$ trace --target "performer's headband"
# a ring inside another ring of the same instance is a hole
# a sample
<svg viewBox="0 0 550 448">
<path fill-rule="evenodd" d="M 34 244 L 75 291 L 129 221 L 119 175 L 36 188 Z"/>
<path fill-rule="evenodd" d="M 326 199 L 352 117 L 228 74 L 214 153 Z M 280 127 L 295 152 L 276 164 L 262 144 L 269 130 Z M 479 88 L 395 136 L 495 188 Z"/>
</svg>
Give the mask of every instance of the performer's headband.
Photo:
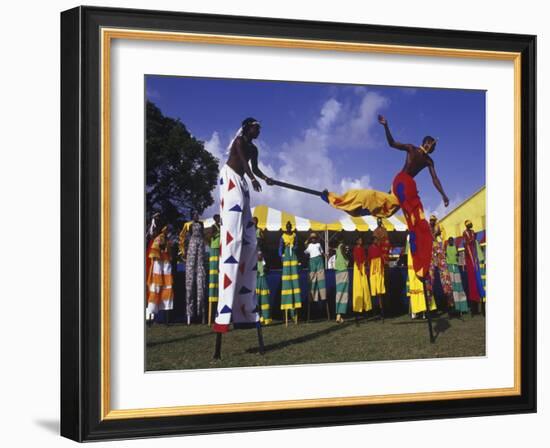
<svg viewBox="0 0 550 448">
<path fill-rule="evenodd" d="M 244 129 L 249 126 L 256 125 L 260 126 L 260 122 L 254 119 L 247 119 L 242 122 L 241 126 L 237 130 L 235 135 L 229 144 L 226 151 L 226 154 L 229 155 L 232 146 L 237 138 L 243 136 Z"/>
<path fill-rule="evenodd" d="M 468 226 L 473 224 L 472 223 L 470 220 L 466 220 L 465 222 L 465 226 L 468 227 Z"/>
</svg>

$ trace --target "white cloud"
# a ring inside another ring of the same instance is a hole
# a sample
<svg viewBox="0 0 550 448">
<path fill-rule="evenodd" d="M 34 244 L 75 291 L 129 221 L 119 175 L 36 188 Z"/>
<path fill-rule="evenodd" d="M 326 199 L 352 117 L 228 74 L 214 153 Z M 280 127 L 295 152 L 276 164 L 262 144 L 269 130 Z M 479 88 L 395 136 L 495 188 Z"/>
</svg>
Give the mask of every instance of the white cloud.
<svg viewBox="0 0 550 448">
<path fill-rule="evenodd" d="M 225 148 L 222 147 L 218 131 L 214 131 L 210 139 L 204 142 L 204 148 L 208 151 L 222 163 L 224 159 Z"/>
</svg>

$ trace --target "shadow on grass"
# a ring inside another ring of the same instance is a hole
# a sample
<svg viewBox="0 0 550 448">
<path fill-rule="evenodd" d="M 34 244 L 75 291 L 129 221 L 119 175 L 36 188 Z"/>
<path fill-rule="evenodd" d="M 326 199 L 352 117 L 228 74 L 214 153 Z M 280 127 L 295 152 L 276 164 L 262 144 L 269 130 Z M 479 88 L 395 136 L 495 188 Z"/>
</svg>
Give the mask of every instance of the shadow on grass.
<svg viewBox="0 0 550 448">
<path fill-rule="evenodd" d="M 354 325 L 354 321 L 350 320 L 345 322 L 341 324 L 336 324 L 329 328 L 305 335 L 292 339 L 279 342 L 278 343 L 265 345 L 265 352 L 267 353 L 273 351 L 280 350 L 292 345 L 305 343 L 318 338 L 334 332 L 339 331 L 350 326 Z M 250 348 L 246 350 L 246 353 L 258 353 L 259 348 L 255 347 L 256 348 Z"/>
<path fill-rule="evenodd" d="M 435 334 L 434 337 L 436 340 L 440 334 L 445 333 L 451 326 L 449 320 L 446 318 L 439 317 L 436 321 L 433 329 Z"/>
<path fill-rule="evenodd" d="M 194 334 L 181 337 L 177 338 L 169 339 L 156 342 L 147 342 L 146 345 L 147 348 L 157 347 L 158 346 L 168 344 L 179 342 L 182 342 L 199 338 L 210 336 L 214 333 L 210 332 L 206 332 L 208 333 L 198 334 Z"/>
</svg>

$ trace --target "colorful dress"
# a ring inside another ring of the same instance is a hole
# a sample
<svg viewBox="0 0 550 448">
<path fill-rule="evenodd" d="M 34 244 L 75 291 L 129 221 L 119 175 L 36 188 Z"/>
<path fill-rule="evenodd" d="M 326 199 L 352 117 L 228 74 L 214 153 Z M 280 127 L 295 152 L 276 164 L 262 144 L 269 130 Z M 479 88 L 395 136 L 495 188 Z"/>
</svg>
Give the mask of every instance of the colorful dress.
<svg viewBox="0 0 550 448">
<path fill-rule="evenodd" d="M 309 255 L 309 298 L 314 302 L 326 300 L 326 290 L 325 277 L 324 260 L 321 243 L 309 243 L 304 252 Z"/>
<path fill-rule="evenodd" d="M 413 263 L 413 259 L 411 253 L 410 243 L 408 237 L 406 246 L 407 256 L 407 271 L 408 275 L 407 282 L 407 295 L 410 299 L 411 312 L 415 314 L 427 311 L 426 301 L 426 297 L 424 293 L 424 287 L 423 283 L 416 274 Z M 431 300 L 429 309 L 433 311 L 437 308 L 434 300 Z"/>
<path fill-rule="evenodd" d="M 213 233 L 210 243 L 209 264 L 209 290 L 208 299 L 209 303 L 218 303 L 219 285 L 219 261 L 220 239 L 220 228 L 215 222 L 212 229 Z"/>
<path fill-rule="evenodd" d="M 189 237 L 186 255 L 186 276 L 185 280 L 186 286 L 186 312 L 188 317 L 192 317 L 196 315 L 203 316 L 205 304 L 204 298 L 206 277 L 205 272 L 204 259 L 205 249 L 203 229 L 203 224 L 199 221 L 191 223 L 188 235 Z"/>
<path fill-rule="evenodd" d="M 368 254 L 368 258 L 370 273 L 370 284 L 372 296 L 380 296 L 386 294 L 385 284 L 383 251 L 377 244 L 373 244 L 369 247 Z"/>
<path fill-rule="evenodd" d="M 336 254 L 335 264 L 336 296 L 335 300 L 336 308 L 336 314 L 344 314 L 347 312 L 349 296 L 349 280 L 348 261 L 344 256 L 343 252 L 344 248 L 342 243 L 337 247 Z"/>
<path fill-rule="evenodd" d="M 353 251 L 354 266 L 353 275 L 352 300 L 352 308 L 354 312 L 366 312 L 372 310 L 372 304 L 367 277 L 367 268 L 366 270 L 367 260 L 366 253 L 364 247 L 355 245 Z"/>
<path fill-rule="evenodd" d="M 219 298 L 213 331 L 222 333 L 227 332 L 231 323 L 236 328 L 247 328 L 260 326 L 256 295 L 257 246 L 255 228 L 250 207 L 250 194 L 248 184 L 245 178 L 234 171 L 231 167 L 225 164 L 220 171 L 219 185 L 220 197 L 220 211 L 221 223 L 219 277 Z"/>
<path fill-rule="evenodd" d="M 147 300 L 146 319 L 149 320 L 160 310 L 169 310 L 173 309 L 173 281 L 171 259 L 169 246 L 166 240 L 166 235 L 162 233 L 153 239 L 148 253 L 148 257 L 151 261 L 149 271 L 147 274 Z"/>
<path fill-rule="evenodd" d="M 455 246 L 448 245 L 446 249 L 446 260 L 452 283 L 453 294 L 455 310 L 462 312 L 469 312 L 467 300 L 463 287 L 461 275 L 458 264 L 458 256 L 457 247 Z"/>
<path fill-rule="evenodd" d="M 265 260 L 258 260 L 257 265 L 257 271 L 256 294 L 259 305 L 260 313 L 260 322 L 266 325 L 270 324 L 272 321 L 271 317 L 270 298 L 270 292 L 265 271 L 265 267 L 266 263 Z"/>
<path fill-rule="evenodd" d="M 433 237 L 432 248 L 432 258 L 429 270 L 429 274 L 426 279 L 426 292 L 432 301 L 434 294 L 433 294 L 436 271 L 437 268 L 440 279 L 441 285 L 449 307 L 454 307 L 452 282 L 446 261 L 445 253 L 443 247 L 443 243 L 440 236 L 441 230 L 438 223 L 436 224 L 432 232 Z"/>
<path fill-rule="evenodd" d="M 280 241 L 279 254 L 282 258 L 283 267 L 282 272 L 281 307 L 281 310 L 294 310 L 302 307 L 301 291 L 299 283 L 298 262 L 296 251 L 296 246 L 297 242 L 296 233 L 288 233 L 284 232 Z"/>
<path fill-rule="evenodd" d="M 465 253 L 465 264 L 467 276 L 468 288 L 468 299 L 474 302 L 481 302 L 485 295 L 485 291 L 482 282 L 476 243 L 476 235 L 474 231 L 468 229 L 463 232 Z"/>
</svg>

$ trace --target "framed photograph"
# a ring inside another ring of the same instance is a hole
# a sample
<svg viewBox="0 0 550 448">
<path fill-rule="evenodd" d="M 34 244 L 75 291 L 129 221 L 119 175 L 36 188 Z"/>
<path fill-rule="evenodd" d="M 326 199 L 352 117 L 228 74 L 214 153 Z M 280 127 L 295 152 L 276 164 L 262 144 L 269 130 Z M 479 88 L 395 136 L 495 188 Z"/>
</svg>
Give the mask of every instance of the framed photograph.
<svg viewBox="0 0 550 448">
<path fill-rule="evenodd" d="M 62 225 L 61 434 L 80 441 L 536 412 L 536 121 L 535 36 L 119 9 L 80 7 L 61 13 L 61 182 Z"/>
</svg>

